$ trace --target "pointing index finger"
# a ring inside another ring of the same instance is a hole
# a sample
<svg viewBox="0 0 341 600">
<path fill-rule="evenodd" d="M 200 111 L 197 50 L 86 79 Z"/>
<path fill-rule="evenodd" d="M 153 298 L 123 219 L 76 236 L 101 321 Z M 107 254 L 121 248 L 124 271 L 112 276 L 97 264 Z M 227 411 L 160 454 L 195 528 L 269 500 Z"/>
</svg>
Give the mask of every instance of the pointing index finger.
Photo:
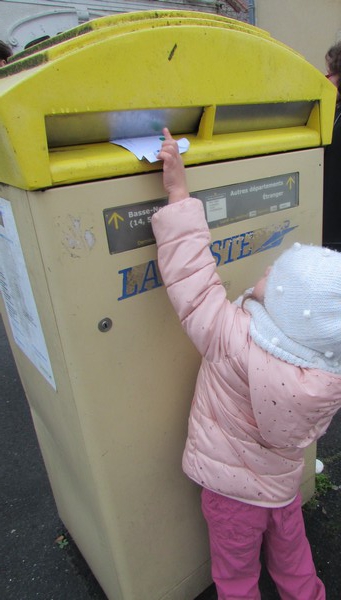
<svg viewBox="0 0 341 600">
<path fill-rule="evenodd" d="M 172 138 L 172 137 L 168 128 L 164 128 L 163 130 L 163 134 L 166 140 L 171 140 Z"/>
</svg>

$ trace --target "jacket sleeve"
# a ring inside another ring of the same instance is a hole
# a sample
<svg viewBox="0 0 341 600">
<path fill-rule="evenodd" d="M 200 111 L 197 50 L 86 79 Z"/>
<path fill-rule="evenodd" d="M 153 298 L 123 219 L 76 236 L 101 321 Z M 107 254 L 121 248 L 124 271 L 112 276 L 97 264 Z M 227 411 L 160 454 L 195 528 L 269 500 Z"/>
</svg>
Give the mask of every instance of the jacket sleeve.
<svg viewBox="0 0 341 600">
<path fill-rule="evenodd" d="M 216 265 L 210 249 L 210 235 L 201 201 L 193 198 L 186 199 L 166 206 L 159 210 L 152 218 L 152 224 L 158 250 L 158 265 L 169 297 L 184 329 L 201 354 L 209 360 L 217 360 L 217 355 L 221 353 L 221 332 L 223 327 L 225 336 L 233 320 L 237 307 L 229 302 L 226 297 L 226 292 L 216 271 Z"/>
</svg>

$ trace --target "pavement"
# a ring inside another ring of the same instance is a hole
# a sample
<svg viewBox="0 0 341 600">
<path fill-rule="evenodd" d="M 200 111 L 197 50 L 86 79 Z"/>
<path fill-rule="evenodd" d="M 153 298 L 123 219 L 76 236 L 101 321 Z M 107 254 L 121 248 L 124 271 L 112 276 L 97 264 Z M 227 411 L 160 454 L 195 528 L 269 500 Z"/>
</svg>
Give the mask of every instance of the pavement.
<svg viewBox="0 0 341 600">
<path fill-rule="evenodd" d="M 1 505 L 0 528 L 1 565 L 0 600 L 107 600 L 105 595 L 59 517 L 41 456 L 29 409 L 0 317 L 0 380 L 1 384 L 0 411 L 0 440 L 2 461 L 0 467 L 0 499 Z M 327 433 L 318 443 L 318 457 L 324 462 L 325 468 L 323 473 L 326 477 L 320 482 L 320 492 L 304 510 L 306 528 L 318 573 L 326 585 L 327 600 L 341 600 L 341 411 L 339 411 Z M 270 578 L 263 568 L 260 585 L 263 600 L 278 600 L 279 596 Z M 213 584 L 195 599 L 187 600 L 218 600 Z"/>
</svg>

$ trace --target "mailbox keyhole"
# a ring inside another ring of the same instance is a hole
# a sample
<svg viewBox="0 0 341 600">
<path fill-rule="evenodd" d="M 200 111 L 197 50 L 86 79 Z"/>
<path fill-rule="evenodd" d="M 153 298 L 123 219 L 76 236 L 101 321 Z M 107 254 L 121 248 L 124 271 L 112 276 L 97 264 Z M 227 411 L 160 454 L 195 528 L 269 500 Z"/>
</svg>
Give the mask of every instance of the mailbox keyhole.
<svg viewBox="0 0 341 600">
<path fill-rule="evenodd" d="M 112 321 L 110 318 L 106 317 L 106 318 L 101 319 L 98 324 L 98 327 L 99 331 L 104 332 L 106 332 L 110 330 L 112 326 Z"/>
</svg>

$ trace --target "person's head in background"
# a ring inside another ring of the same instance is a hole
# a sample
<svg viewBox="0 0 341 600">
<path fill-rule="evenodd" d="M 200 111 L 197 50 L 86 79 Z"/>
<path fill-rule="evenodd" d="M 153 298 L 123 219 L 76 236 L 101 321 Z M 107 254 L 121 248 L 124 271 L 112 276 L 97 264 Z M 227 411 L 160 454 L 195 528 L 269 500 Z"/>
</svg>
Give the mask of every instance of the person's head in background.
<svg viewBox="0 0 341 600">
<path fill-rule="evenodd" d="M 325 57 L 327 69 L 327 78 L 338 88 L 337 102 L 341 102 L 341 40 L 329 49 Z"/>
<path fill-rule="evenodd" d="M 1 40 L 0 41 L 0 67 L 6 66 L 8 58 L 13 55 L 13 53 L 10 47 L 6 43 Z"/>
</svg>

